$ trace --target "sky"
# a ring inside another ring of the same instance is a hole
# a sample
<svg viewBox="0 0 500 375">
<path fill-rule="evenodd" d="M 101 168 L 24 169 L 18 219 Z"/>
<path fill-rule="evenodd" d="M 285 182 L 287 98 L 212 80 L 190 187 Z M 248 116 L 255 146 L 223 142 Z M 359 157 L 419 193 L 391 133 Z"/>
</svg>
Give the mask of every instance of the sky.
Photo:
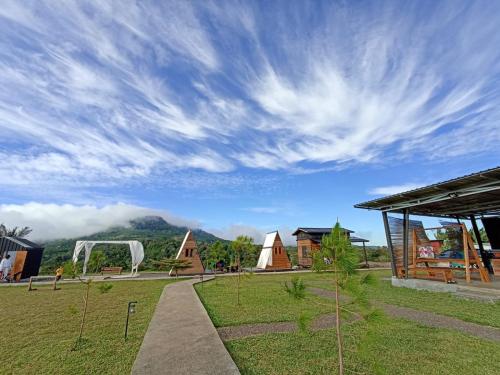
<svg viewBox="0 0 500 375">
<path fill-rule="evenodd" d="M 92 233 L 146 214 L 160 214 L 172 223 L 202 228 L 229 239 L 241 234 L 253 235 L 258 243 L 266 232 L 279 229 L 287 243 L 294 243 L 290 233 L 297 227 L 331 226 L 337 221 L 378 246 L 385 243 L 380 213 L 352 208 L 357 203 L 496 166 L 500 159 L 500 2 L 488 1 L 102 1 L 3 1 L 0 12 L 0 223 L 33 226 L 32 239 L 68 237 Z"/>
</svg>

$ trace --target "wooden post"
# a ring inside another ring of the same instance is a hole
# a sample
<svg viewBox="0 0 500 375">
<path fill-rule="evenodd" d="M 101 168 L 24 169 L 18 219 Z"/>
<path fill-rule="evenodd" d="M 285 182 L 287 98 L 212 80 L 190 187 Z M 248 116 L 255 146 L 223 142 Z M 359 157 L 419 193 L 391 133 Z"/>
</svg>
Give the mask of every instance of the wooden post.
<svg viewBox="0 0 500 375">
<path fill-rule="evenodd" d="M 466 282 L 469 283 L 471 282 L 470 268 L 469 255 L 469 249 L 467 237 L 467 230 L 464 224 L 460 224 L 460 225 L 462 229 L 463 245 L 464 253 L 465 269 L 466 277 Z"/>
<path fill-rule="evenodd" d="M 30 277 L 29 282 L 28 291 L 32 291 L 33 290 L 32 287 L 32 277 Z"/>
<path fill-rule="evenodd" d="M 393 252 L 392 239 L 391 241 L 390 228 L 389 226 L 387 212 L 382 212 L 383 219 L 386 236 L 386 239 L 389 252 L 391 259 L 391 264 L 392 272 L 393 276 L 397 277 L 396 260 Z"/>
<path fill-rule="evenodd" d="M 366 268 L 369 268 L 368 260 L 367 259 L 367 255 L 366 250 L 365 243 L 363 240 L 362 245 L 363 243 L 363 249 L 365 262 Z"/>
<path fill-rule="evenodd" d="M 485 251 L 478 226 L 477 227 L 477 222 L 473 214 L 472 216 L 471 214 L 470 219 L 479 249 L 481 256 L 481 258 L 485 268 L 487 269 L 490 274 L 493 274 L 493 270 L 489 256 L 489 254 Z"/>
<path fill-rule="evenodd" d="M 412 231 L 413 242 L 412 251 L 412 260 L 413 274 L 413 278 L 416 278 L 417 269 L 416 268 L 417 248 L 417 239 L 416 230 L 415 227 Z"/>
<path fill-rule="evenodd" d="M 405 276 L 406 280 L 408 278 L 408 274 L 409 242 L 409 211 L 407 207 L 405 210 L 404 208 L 403 229 L 403 264 L 405 272 Z"/>
</svg>

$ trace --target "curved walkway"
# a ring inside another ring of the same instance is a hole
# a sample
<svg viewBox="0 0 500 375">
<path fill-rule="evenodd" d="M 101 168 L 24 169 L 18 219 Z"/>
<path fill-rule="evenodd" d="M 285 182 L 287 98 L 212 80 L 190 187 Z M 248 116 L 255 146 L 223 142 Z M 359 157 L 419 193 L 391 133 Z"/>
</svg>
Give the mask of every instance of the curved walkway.
<svg viewBox="0 0 500 375">
<path fill-rule="evenodd" d="M 500 328 L 492 327 L 464 321 L 459 319 L 438 314 L 404 307 L 381 303 L 376 306 L 380 306 L 389 316 L 411 320 L 420 324 L 427 326 L 439 328 L 452 329 L 474 336 L 481 338 L 500 342 Z M 309 291 L 321 297 L 332 299 L 335 299 L 335 293 L 326 289 L 316 288 L 308 288 Z"/>
<path fill-rule="evenodd" d="M 203 374 L 234 375 L 239 374 L 239 370 L 227 351 L 193 287 L 199 280 L 192 279 L 171 284 L 165 287 L 157 306 L 132 369 L 132 374 L 136 375 L 153 374 L 175 374 L 180 375 Z"/>
</svg>

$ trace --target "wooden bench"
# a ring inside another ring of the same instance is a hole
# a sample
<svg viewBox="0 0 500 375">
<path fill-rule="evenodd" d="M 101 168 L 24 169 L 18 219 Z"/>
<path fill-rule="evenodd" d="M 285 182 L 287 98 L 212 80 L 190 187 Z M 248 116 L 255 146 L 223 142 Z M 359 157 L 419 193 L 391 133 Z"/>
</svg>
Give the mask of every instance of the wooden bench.
<svg viewBox="0 0 500 375">
<path fill-rule="evenodd" d="M 35 287 L 34 289 L 32 285 L 34 281 L 52 281 L 52 288 L 53 290 L 57 290 L 60 288 L 57 288 L 57 281 L 58 281 L 56 276 L 31 276 L 29 280 L 28 291 L 32 291 L 37 290 Z"/>
<path fill-rule="evenodd" d="M 102 267 L 101 270 L 101 275 L 103 275 L 106 273 L 110 273 L 117 274 L 121 275 L 123 267 Z"/>
<path fill-rule="evenodd" d="M 493 258 L 495 259 L 491 259 L 491 263 L 494 271 L 494 273 L 496 276 L 500 276 L 500 258 Z"/>
<path fill-rule="evenodd" d="M 423 266 L 419 267 L 409 266 L 408 269 L 409 273 L 411 273 L 413 278 L 434 279 L 443 281 L 447 283 L 455 283 L 453 272 L 452 268 L 448 267 L 443 267 L 435 266 L 437 267 L 427 266 Z M 403 278 L 405 273 L 405 269 L 399 266 L 397 270 L 398 274 L 398 277 Z M 417 273 L 420 271 L 425 272 L 427 275 L 421 275 Z"/>
</svg>

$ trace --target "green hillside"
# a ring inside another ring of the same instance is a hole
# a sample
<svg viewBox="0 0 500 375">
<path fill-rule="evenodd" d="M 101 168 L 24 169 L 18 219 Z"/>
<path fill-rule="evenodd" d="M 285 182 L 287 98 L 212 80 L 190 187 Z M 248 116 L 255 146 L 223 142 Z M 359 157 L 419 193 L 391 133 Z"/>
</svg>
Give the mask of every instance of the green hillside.
<svg viewBox="0 0 500 375">
<path fill-rule="evenodd" d="M 129 227 L 114 227 L 102 232 L 83 237 L 50 241 L 46 243 L 41 268 L 42 272 L 51 272 L 56 268 L 70 260 L 77 240 L 138 240 L 143 244 L 145 253 L 145 260 L 143 264 L 144 268 L 153 268 L 152 260 L 175 256 L 188 229 L 187 227 L 181 227 L 170 224 L 160 217 L 156 216 L 148 216 L 132 220 Z M 130 265 L 130 254 L 126 245 L 97 245 L 92 252 L 103 258 L 98 262 L 103 266 L 121 266 L 127 269 Z M 225 241 L 203 230 L 193 230 L 199 249 L 202 254 L 208 244 L 218 240 Z M 91 257 L 91 263 L 96 260 Z"/>
</svg>

